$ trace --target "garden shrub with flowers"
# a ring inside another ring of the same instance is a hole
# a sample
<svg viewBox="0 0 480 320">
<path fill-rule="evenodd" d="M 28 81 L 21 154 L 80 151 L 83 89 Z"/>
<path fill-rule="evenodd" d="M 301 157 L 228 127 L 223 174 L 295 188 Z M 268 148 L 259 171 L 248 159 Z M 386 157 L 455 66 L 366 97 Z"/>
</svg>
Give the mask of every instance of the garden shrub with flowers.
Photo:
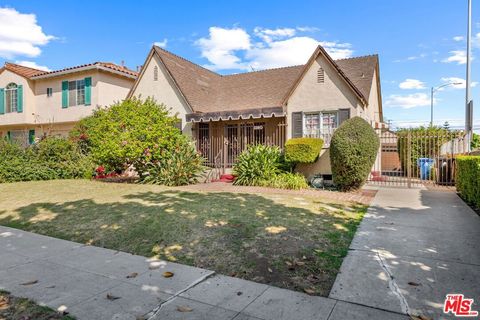
<svg viewBox="0 0 480 320">
<path fill-rule="evenodd" d="M 151 98 L 144 100 L 133 98 L 113 105 L 107 108 L 99 108 L 92 115 L 81 120 L 71 133 L 71 138 L 76 141 L 81 149 L 89 154 L 96 163 L 102 166 L 104 173 L 99 173 L 97 167 L 96 177 L 103 177 L 114 172 L 118 174 L 133 166 L 139 175 L 139 182 L 172 185 L 182 185 L 196 182 L 197 178 L 203 170 L 202 159 L 196 151 L 189 138 L 183 135 L 176 126 L 180 120 L 175 116 L 170 116 L 166 106 L 158 104 Z"/>
</svg>

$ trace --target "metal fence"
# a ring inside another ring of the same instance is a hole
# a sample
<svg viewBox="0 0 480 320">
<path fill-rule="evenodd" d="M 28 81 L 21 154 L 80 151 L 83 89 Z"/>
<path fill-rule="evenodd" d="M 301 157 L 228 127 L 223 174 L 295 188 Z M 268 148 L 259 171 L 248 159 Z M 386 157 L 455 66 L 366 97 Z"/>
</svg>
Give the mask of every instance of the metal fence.
<svg viewBox="0 0 480 320">
<path fill-rule="evenodd" d="M 395 186 L 406 186 L 410 187 L 426 185 L 445 186 L 450 186 L 455 184 L 455 157 L 461 154 L 465 154 L 467 150 L 466 145 L 466 140 L 462 132 L 450 132 L 442 130 L 433 130 L 424 132 L 411 130 L 404 130 L 396 132 L 378 128 L 377 133 L 380 139 L 380 149 L 376 160 L 368 179 L 370 183 L 382 185 Z"/>
</svg>

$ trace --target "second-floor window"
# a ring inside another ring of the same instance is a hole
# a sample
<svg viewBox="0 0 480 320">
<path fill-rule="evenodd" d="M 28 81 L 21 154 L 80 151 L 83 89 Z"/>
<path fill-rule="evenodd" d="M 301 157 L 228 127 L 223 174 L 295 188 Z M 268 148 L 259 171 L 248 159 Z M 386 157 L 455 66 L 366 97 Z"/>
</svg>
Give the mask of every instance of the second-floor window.
<svg viewBox="0 0 480 320">
<path fill-rule="evenodd" d="M 71 106 L 84 105 L 85 103 L 85 80 L 83 79 L 81 80 L 69 81 L 68 84 L 68 106 L 71 107 Z"/>
<path fill-rule="evenodd" d="M 18 86 L 14 83 L 10 83 L 5 89 L 5 113 L 10 113 L 17 112 L 18 100 Z"/>
</svg>

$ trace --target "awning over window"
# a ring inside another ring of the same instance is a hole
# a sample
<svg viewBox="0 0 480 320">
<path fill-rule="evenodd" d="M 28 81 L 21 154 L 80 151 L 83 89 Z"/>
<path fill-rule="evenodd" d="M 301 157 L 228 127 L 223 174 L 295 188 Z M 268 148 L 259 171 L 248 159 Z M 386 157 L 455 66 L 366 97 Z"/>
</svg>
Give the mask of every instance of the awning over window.
<svg viewBox="0 0 480 320">
<path fill-rule="evenodd" d="M 272 107 L 270 108 L 264 108 L 243 110 L 229 111 L 216 112 L 204 113 L 197 113 L 187 114 L 186 117 L 187 122 L 201 122 L 218 121 L 237 120 L 256 119 L 261 118 L 284 117 L 285 113 L 282 107 Z"/>
</svg>

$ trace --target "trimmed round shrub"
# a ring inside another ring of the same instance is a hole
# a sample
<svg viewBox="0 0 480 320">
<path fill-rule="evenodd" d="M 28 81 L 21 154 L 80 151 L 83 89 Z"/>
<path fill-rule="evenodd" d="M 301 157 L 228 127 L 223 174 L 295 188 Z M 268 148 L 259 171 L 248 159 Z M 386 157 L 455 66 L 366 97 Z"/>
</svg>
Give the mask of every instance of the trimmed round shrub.
<svg viewBox="0 0 480 320">
<path fill-rule="evenodd" d="M 287 141 L 285 145 L 285 157 L 286 161 L 294 163 L 312 163 L 316 161 L 319 155 L 323 145 L 323 140 L 319 138 L 294 138 Z"/>
<path fill-rule="evenodd" d="M 282 168 L 284 165 L 280 148 L 276 146 L 269 146 L 258 144 L 248 146 L 238 157 L 236 162 L 233 168 L 233 172 L 236 177 L 234 184 L 238 185 L 255 186 L 259 186 L 261 181 L 265 181 L 282 172 Z"/>
<path fill-rule="evenodd" d="M 360 188 L 366 181 L 377 156 L 379 145 L 379 139 L 373 128 L 363 119 L 359 117 L 354 117 L 343 122 L 333 135 L 330 146 L 330 159 L 334 183 L 340 191 L 348 191 Z"/>
</svg>

